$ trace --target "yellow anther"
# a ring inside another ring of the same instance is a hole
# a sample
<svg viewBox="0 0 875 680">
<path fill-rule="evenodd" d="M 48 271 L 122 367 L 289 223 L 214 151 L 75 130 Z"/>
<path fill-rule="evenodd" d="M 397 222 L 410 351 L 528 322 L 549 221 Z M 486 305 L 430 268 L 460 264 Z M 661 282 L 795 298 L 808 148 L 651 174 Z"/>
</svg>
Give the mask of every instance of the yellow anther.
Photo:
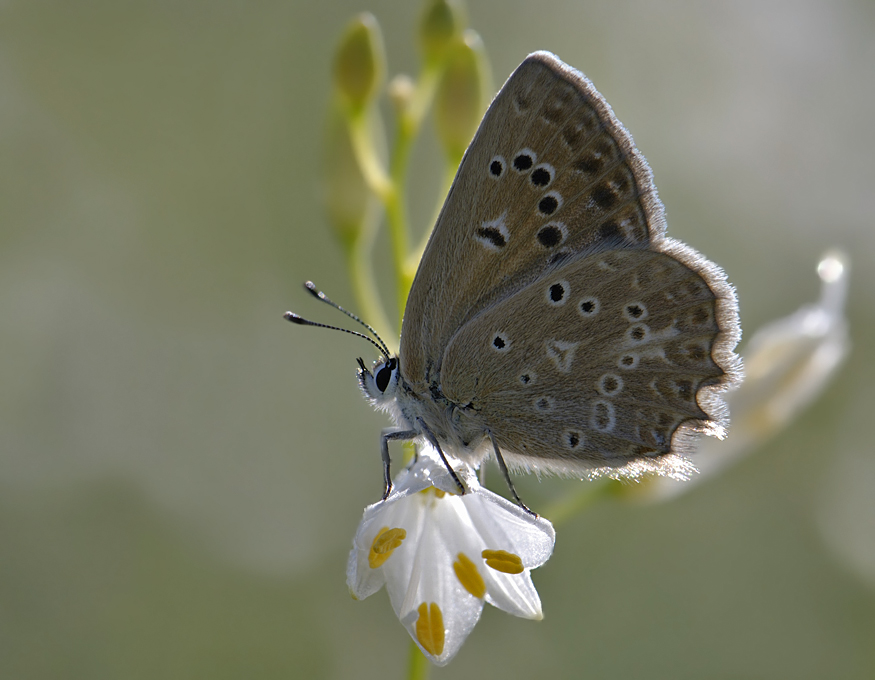
<svg viewBox="0 0 875 680">
<path fill-rule="evenodd" d="M 442 613 L 437 603 L 423 603 L 417 608 L 419 616 L 415 625 L 415 630 L 417 639 L 424 649 L 434 656 L 439 656 L 443 651 L 445 640 L 445 632 Z"/>
<path fill-rule="evenodd" d="M 510 574 L 517 574 L 522 573 L 524 569 L 521 558 L 517 555 L 503 550 L 487 550 L 482 551 L 481 555 L 486 561 L 487 566 L 497 571 Z"/>
<path fill-rule="evenodd" d="M 383 527 L 377 534 L 372 544 L 368 559 L 369 566 L 374 569 L 383 565 L 397 548 L 398 548 L 406 537 L 406 531 L 402 528 L 393 528 Z"/>
<path fill-rule="evenodd" d="M 424 489 L 419 492 L 425 494 L 433 493 L 439 499 L 444 497 L 448 493 L 436 487 L 428 487 Z"/>
<path fill-rule="evenodd" d="M 467 591 L 477 598 L 483 598 L 486 593 L 486 585 L 476 566 L 465 554 L 460 552 L 457 557 L 457 559 L 453 564 L 454 571 L 459 581 Z"/>
</svg>

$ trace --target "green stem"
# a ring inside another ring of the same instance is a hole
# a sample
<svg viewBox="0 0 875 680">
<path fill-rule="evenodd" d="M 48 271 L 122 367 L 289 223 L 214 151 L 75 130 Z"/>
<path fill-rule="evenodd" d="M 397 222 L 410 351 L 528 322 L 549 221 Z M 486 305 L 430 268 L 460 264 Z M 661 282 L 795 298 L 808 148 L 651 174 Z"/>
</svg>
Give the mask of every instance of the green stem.
<svg viewBox="0 0 875 680">
<path fill-rule="evenodd" d="M 408 250 L 408 239 L 409 227 L 407 215 L 405 176 L 409 160 L 409 153 L 412 139 L 399 135 L 392 154 L 390 165 L 390 176 L 395 190 L 385 203 L 386 212 L 390 238 L 399 314 L 399 321 L 402 316 L 410 286 L 407 281 L 404 267 Z"/>
<path fill-rule="evenodd" d="M 435 224 L 452 186 L 458 169 L 461 162 L 461 157 L 454 159 L 448 159 L 447 164 L 446 173 L 443 187 L 435 208 L 431 224 Z M 406 265 L 407 271 L 414 275 L 431 235 L 431 230 L 426 230 L 419 243 L 414 250 L 409 252 Z"/>
<path fill-rule="evenodd" d="M 378 153 L 374 145 L 374 140 L 367 112 L 362 112 L 349 115 L 348 120 L 350 139 L 355 157 L 365 181 L 370 189 L 385 205 L 391 200 L 396 192 L 396 188 L 380 162 Z"/>
<path fill-rule="evenodd" d="M 557 526 L 578 514 L 583 510 L 604 498 L 615 495 L 617 482 L 609 479 L 604 479 L 591 482 L 554 503 L 544 511 L 543 515 L 551 520 L 553 525 Z"/>
<path fill-rule="evenodd" d="M 407 176 L 413 144 L 419 133 L 423 119 L 433 100 L 441 72 L 441 65 L 426 65 L 422 72 L 408 107 L 399 117 L 397 134 L 390 163 L 389 175 L 395 191 L 390 201 L 385 203 L 391 241 L 396 282 L 396 290 L 400 318 L 406 305 L 407 297 L 415 275 L 415 268 L 409 265 L 409 236 L 410 230 L 406 204 L 407 188 Z"/>
<path fill-rule="evenodd" d="M 427 680 L 430 670 L 430 664 L 415 642 L 411 641 L 410 646 L 410 650 L 408 666 L 408 676 L 409 680 Z"/>
<path fill-rule="evenodd" d="M 426 113 L 431 105 L 445 64 L 441 61 L 425 64 L 405 118 L 411 130 L 415 133 L 419 128 Z"/>
<path fill-rule="evenodd" d="M 346 245 L 345 250 L 348 268 L 361 317 L 373 326 L 392 350 L 396 335 L 393 324 L 389 320 L 381 301 L 373 270 L 371 253 L 376 235 L 378 223 L 377 217 L 373 213 L 366 216 L 356 238 Z"/>
</svg>

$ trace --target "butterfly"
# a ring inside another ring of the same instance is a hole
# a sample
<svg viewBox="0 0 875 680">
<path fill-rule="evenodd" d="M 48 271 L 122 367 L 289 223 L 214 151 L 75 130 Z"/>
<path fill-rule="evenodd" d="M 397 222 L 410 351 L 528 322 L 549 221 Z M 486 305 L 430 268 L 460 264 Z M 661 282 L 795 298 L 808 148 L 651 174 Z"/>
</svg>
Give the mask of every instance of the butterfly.
<svg viewBox="0 0 875 680">
<path fill-rule="evenodd" d="M 665 236 L 665 216 L 648 165 L 604 99 L 585 76 L 548 52 L 534 52 L 524 60 L 496 95 L 462 161 L 421 260 L 404 312 L 400 350 L 394 357 L 380 341 L 382 356 L 369 370 L 360 358 L 358 375 L 365 397 L 393 418 L 396 427 L 384 430 L 381 440 L 386 498 L 390 490 L 388 441 L 422 439 L 436 448 L 452 474 L 448 457 L 476 467 L 493 454 L 519 503 L 507 470 L 549 472 L 579 476 L 635 477 L 648 473 L 682 476 L 692 469 L 686 457 L 699 434 L 723 435 L 728 413 L 719 394 L 741 380 L 741 362 L 733 351 L 740 336 L 736 297 L 722 270 L 690 247 Z M 290 320 L 311 323 L 289 313 Z"/>
</svg>

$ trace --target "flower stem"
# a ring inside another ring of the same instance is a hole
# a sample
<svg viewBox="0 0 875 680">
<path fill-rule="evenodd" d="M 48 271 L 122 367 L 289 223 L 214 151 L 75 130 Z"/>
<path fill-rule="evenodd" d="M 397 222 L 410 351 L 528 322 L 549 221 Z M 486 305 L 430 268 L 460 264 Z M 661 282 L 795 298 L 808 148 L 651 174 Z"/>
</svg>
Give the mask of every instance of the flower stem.
<svg viewBox="0 0 875 680">
<path fill-rule="evenodd" d="M 447 170 L 445 180 L 441 192 L 435 207 L 431 224 L 435 225 L 454 181 L 461 159 L 460 157 L 456 163 L 451 160 L 447 162 Z M 415 275 L 416 270 L 431 236 L 431 230 L 426 230 L 417 246 L 409 252 L 407 259 L 406 266 L 407 271 L 411 273 L 411 277 Z"/>
<path fill-rule="evenodd" d="M 399 117 L 395 142 L 390 161 L 389 177 L 395 192 L 385 204 L 391 241 L 395 274 L 397 299 L 399 308 L 399 319 L 403 314 L 409 291 L 415 275 L 415 267 L 410 267 L 409 238 L 410 229 L 406 203 L 408 170 L 413 144 L 419 133 L 423 119 L 434 97 L 441 70 L 435 66 L 426 66 L 419 77 L 413 96 L 407 108 Z"/>
<path fill-rule="evenodd" d="M 395 188 L 381 163 L 375 146 L 368 115 L 365 111 L 350 116 L 348 120 L 350 139 L 354 154 L 365 181 L 371 190 L 385 205 L 395 192 Z"/>
<path fill-rule="evenodd" d="M 391 351 L 396 335 L 393 331 L 394 325 L 390 322 L 383 306 L 373 271 L 371 253 L 376 234 L 377 220 L 372 216 L 367 217 L 359 234 L 346 248 L 347 267 L 352 283 L 361 317 L 369 322 L 386 341 Z"/>
<path fill-rule="evenodd" d="M 554 526 L 558 525 L 575 516 L 588 507 L 605 498 L 615 495 L 617 490 L 617 482 L 610 479 L 603 479 L 594 481 L 583 486 L 580 490 L 576 490 L 554 503 L 543 512 L 544 517 L 549 517 Z"/>
<path fill-rule="evenodd" d="M 408 676 L 409 680 L 427 680 L 430 670 L 430 665 L 427 659 L 416 644 L 411 639 L 410 648 L 410 652 L 408 666 Z"/>
</svg>

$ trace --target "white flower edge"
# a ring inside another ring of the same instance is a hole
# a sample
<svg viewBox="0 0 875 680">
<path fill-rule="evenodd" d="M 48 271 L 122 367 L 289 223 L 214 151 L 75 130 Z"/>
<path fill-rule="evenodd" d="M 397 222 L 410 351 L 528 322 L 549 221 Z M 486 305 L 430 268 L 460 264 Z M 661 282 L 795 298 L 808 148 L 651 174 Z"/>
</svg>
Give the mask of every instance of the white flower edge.
<svg viewBox="0 0 875 680">
<path fill-rule="evenodd" d="M 544 618 L 539 597 L 530 577 L 530 570 L 543 564 L 551 556 L 556 536 L 550 521 L 535 516 L 479 485 L 473 469 L 454 460 L 454 468 L 468 490 L 462 495 L 437 454 L 431 447 L 422 447 L 414 464 L 397 476 L 390 497 L 366 508 L 355 536 L 348 563 L 347 580 L 352 597 L 360 600 L 378 591 L 385 583 L 394 611 L 422 652 L 436 665 L 444 666 L 454 657 L 478 621 L 485 601 L 513 615 L 533 619 Z"/>
<path fill-rule="evenodd" d="M 787 425 L 823 391 L 849 352 L 848 326 L 844 311 L 849 272 L 847 255 L 838 251 L 829 251 L 821 257 L 816 270 L 821 280 L 821 299 L 814 304 L 803 306 L 791 315 L 775 320 L 758 330 L 747 344 L 743 353 L 745 377 L 740 386 L 724 397 L 732 415 L 729 435 L 725 440 L 703 439 L 691 458 L 700 472 L 685 483 L 664 478 L 650 479 L 643 489 L 643 499 L 649 501 L 666 500 L 687 491 L 697 484 L 715 475 L 756 448 Z"/>
</svg>

